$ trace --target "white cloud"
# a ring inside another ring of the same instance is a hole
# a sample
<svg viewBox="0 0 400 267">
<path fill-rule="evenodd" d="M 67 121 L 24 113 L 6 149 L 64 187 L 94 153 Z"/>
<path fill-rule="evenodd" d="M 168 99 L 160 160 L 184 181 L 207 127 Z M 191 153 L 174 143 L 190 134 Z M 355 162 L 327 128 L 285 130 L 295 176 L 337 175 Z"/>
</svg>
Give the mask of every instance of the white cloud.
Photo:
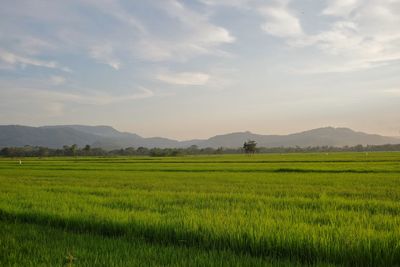
<svg viewBox="0 0 400 267">
<path fill-rule="evenodd" d="M 98 61 L 98 62 L 103 63 L 108 65 L 116 70 L 119 70 L 121 65 L 120 60 L 116 59 L 113 53 L 113 48 L 111 44 L 104 44 L 100 45 L 97 45 L 90 48 L 90 56 Z"/>
<path fill-rule="evenodd" d="M 313 63 L 309 65 L 305 64 L 303 68 L 297 69 L 292 69 L 292 73 L 309 74 L 315 74 L 338 73 L 342 73 L 362 70 L 366 70 L 371 68 L 380 67 L 388 65 L 388 63 L 384 62 L 379 62 L 357 61 L 342 61 L 339 63 L 335 62 L 331 62 L 318 64 Z"/>
<path fill-rule="evenodd" d="M 100 0 L 82 0 L 80 1 L 88 5 L 92 8 L 95 8 L 108 15 L 115 18 L 116 19 L 131 26 L 136 30 L 140 31 L 141 32 L 146 32 L 146 29 L 144 25 L 133 15 L 128 12 L 123 8 L 119 5 L 118 1 Z"/>
<path fill-rule="evenodd" d="M 29 65 L 38 67 L 42 67 L 54 69 L 59 69 L 66 72 L 70 72 L 71 71 L 69 68 L 61 66 L 56 62 L 52 61 L 46 61 L 33 58 L 24 56 L 18 55 L 14 53 L 3 50 L 0 50 L 0 60 L 7 64 L 15 66 L 18 65 L 22 67 Z"/>
<path fill-rule="evenodd" d="M 15 43 L 12 50 L 18 54 L 29 55 L 45 55 L 50 49 L 57 53 L 76 54 L 82 52 L 87 53 L 89 57 L 94 58 L 100 63 L 106 64 L 115 69 L 119 69 L 122 65 L 121 60 L 114 56 L 115 50 L 119 50 L 126 45 L 124 38 L 133 33 L 147 30 L 135 16 L 123 8 L 119 1 L 99 0 L 73 0 L 65 2 L 60 1 L 48 3 L 47 1 L 23 1 L 13 4 L 9 3 L 4 11 L 0 11 L 0 15 L 6 16 L 19 22 L 11 26 L 0 28 L 0 41 L 11 43 Z M 31 36 L 32 32 L 29 32 L 29 28 L 22 18 L 27 18 L 33 21 L 39 25 L 44 25 L 46 29 L 45 34 L 40 33 L 35 36 Z M 112 31 L 93 20 L 93 14 L 100 16 L 112 21 L 109 25 L 113 25 Z M 124 36 L 118 34 L 119 31 L 124 31 Z M 85 16 L 81 11 L 88 12 Z M 127 52 L 127 48 L 122 52 Z M 19 8 L 23 6 L 26 8 Z"/>
<path fill-rule="evenodd" d="M 230 68 L 216 67 L 217 68 L 212 68 L 209 70 L 210 76 L 210 78 L 207 84 L 207 88 L 213 90 L 218 91 L 226 89 L 233 86 L 240 80 L 240 75 L 238 70 L 234 68 Z"/>
<path fill-rule="evenodd" d="M 352 12 L 359 6 L 361 1 L 359 0 L 330 0 L 327 7 L 323 10 L 323 14 L 325 15 L 340 16 L 346 16 L 350 14 Z"/>
<path fill-rule="evenodd" d="M 204 73 L 198 72 L 181 72 L 179 73 L 162 73 L 157 76 L 157 79 L 164 82 L 171 84 L 180 85 L 204 85 L 209 81 L 210 77 L 209 75 Z"/>
<path fill-rule="evenodd" d="M 219 6 L 217 5 L 223 6 L 227 6 L 238 7 L 242 8 L 247 6 L 249 1 L 250 0 L 200 0 L 203 4 L 211 6 Z"/>
<path fill-rule="evenodd" d="M 35 4 L 25 0 L 23 4 L 9 4 L 0 14 L 11 19 L 15 18 L 20 22 L 6 31 L 0 29 L 0 39 L 9 40 L 14 31 L 19 32 L 16 37 L 20 39 L 25 35 L 30 36 L 29 27 L 25 26 L 21 18 L 27 17 L 33 21 L 48 27 L 45 35 L 24 39 L 18 49 L 13 49 L 14 52 L 26 51 L 19 54 L 40 55 L 46 54 L 46 49 L 51 48 L 55 53 L 78 54 L 83 52 L 100 63 L 106 64 L 117 70 L 123 66 L 125 61 L 136 59 L 147 61 L 177 61 L 182 62 L 201 55 L 227 56 L 226 52 L 222 50 L 221 45 L 232 43 L 236 40 L 227 29 L 212 22 L 207 14 L 198 11 L 191 6 L 175 0 L 155 1 L 149 1 L 140 5 L 153 14 L 152 16 L 148 16 L 135 9 L 136 1 L 129 2 L 102 0 L 89 0 L 47 3 L 46 1 L 39 1 Z M 174 28 L 173 36 L 163 35 L 163 27 L 153 27 L 158 23 L 164 23 L 166 28 Z M 100 27 L 94 19 L 103 17 L 107 22 L 104 27 Z M 148 22 L 153 15 L 160 18 L 156 23 Z M 29 7 L 25 9 L 18 8 L 22 5 Z M 85 16 L 81 15 L 87 11 L 91 11 Z"/>
<path fill-rule="evenodd" d="M 400 11 L 400 5 L 394 5 L 395 1 L 389 0 L 372 0 L 370 1 L 360 2 L 358 7 L 347 17 L 334 23 L 330 30 L 321 33 L 310 37 L 311 43 L 315 45 L 325 52 L 343 57 L 343 59 L 352 64 L 357 63 L 361 66 L 365 67 L 375 67 L 385 65 L 395 61 L 400 60 L 400 28 L 397 26 L 400 25 L 400 18 L 398 15 Z M 354 70 L 357 70 L 357 66 L 355 66 Z"/>
<path fill-rule="evenodd" d="M 12 33 L 11 35 L 6 38 L 8 38 L 14 42 L 15 42 L 13 48 L 17 48 L 16 51 L 20 51 L 28 55 L 37 55 L 44 51 L 47 51 L 55 49 L 54 45 L 47 41 L 40 38 L 25 35 L 25 34 Z"/>
<path fill-rule="evenodd" d="M 207 73 L 201 72 L 177 72 L 163 71 L 159 73 L 156 77 L 157 80 L 173 85 L 192 86 L 204 86 L 205 89 L 209 90 L 218 91 L 226 89 L 233 86 L 237 81 L 236 77 L 237 77 L 238 70 L 233 68 L 212 67 L 209 68 Z"/>
<path fill-rule="evenodd" d="M 274 7 L 261 10 L 267 18 L 267 23 L 263 25 L 264 30 L 271 34 L 285 39 L 290 46 L 295 47 L 313 47 L 323 52 L 325 55 L 340 59 L 338 63 L 333 63 L 337 60 L 330 60 L 331 66 L 327 61 L 323 62 L 324 67 L 303 69 L 302 72 L 344 72 L 353 71 L 384 66 L 400 60 L 400 19 L 400 1 L 388 0 L 371 0 L 367 1 L 345 0 L 333 0 L 328 2 L 328 6 L 322 11 L 322 15 L 333 15 L 337 17 L 327 28 L 315 34 L 308 34 L 302 30 L 299 20 L 288 10 L 287 5 L 278 5 L 278 8 Z"/>
<path fill-rule="evenodd" d="M 289 9 L 287 1 L 283 1 L 275 4 L 276 5 L 269 5 L 258 8 L 258 12 L 264 17 L 265 22 L 261 26 L 262 30 L 263 30 L 269 34 L 280 37 L 294 37 L 301 36 L 303 33 L 302 27 L 299 20 L 293 12 Z"/>
<path fill-rule="evenodd" d="M 163 61 L 167 60 L 184 61 L 193 57 L 206 54 L 220 55 L 227 55 L 222 51 L 218 49 L 220 45 L 232 43 L 236 40 L 227 29 L 213 24 L 206 15 L 196 12 L 175 0 L 159 1 L 156 6 L 164 11 L 171 18 L 178 21 L 179 25 L 175 30 L 176 36 L 170 39 L 166 38 L 161 38 L 153 34 L 148 33 L 141 36 L 140 41 L 135 44 L 133 51 L 138 56 L 151 61 Z"/>
<path fill-rule="evenodd" d="M 170 16 L 179 20 L 182 24 L 190 32 L 192 32 L 192 36 L 189 38 L 197 42 L 201 46 L 205 47 L 227 43 L 231 43 L 235 41 L 235 38 L 224 28 L 215 25 L 209 22 L 208 17 L 192 10 L 187 8 L 182 4 L 175 0 L 168 0 L 166 5 L 163 5 L 163 7 Z"/>
<path fill-rule="evenodd" d="M 112 104 L 129 101 L 130 100 L 135 100 L 147 98 L 154 96 L 154 93 L 150 90 L 146 88 L 139 88 L 139 92 L 127 95 L 116 96 L 113 94 L 94 92 L 90 94 L 83 94 L 57 93 L 52 96 L 60 100 L 57 101 L 63 101 L 77 103 L 81 104 L 98 105 L 105 105 Z M 49 91 L 44 91 L 39 93 L 39 94 L 43 93 L 47 93 Z"/>
<path fill-rule="evenodd" d="M 154 92 L 146 88 L 140 87 L 137 92 L 130 94 L 117 96 L 113 94 L 96 92 L 94 91 L 87 93 L 70 93 L 38 88 L 20 87 L 12 88 L 9 87 L 0 89 L 0 97 L 11 103 L 19 99 L 29 99 L 29 101 L 36 101 L 40 103 L 62 103 L 64 104 L 71 103 L 87 105 L 106 105 L 135 100 L 153 97 L 155 95 Z"/>
</svg>

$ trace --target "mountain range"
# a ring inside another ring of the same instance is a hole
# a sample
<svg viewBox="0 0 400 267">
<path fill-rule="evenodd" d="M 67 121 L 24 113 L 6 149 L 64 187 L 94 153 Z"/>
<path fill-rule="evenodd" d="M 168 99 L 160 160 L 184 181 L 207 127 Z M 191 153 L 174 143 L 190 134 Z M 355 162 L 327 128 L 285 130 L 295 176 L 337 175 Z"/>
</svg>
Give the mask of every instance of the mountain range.
<svg viewBox="0 0 400 267">
<path fill-rule="evenodd" d="M 209 147 L 216 148 L 220 147 L 233 148 L 241 147 L 246 140 L 255 140 L 260 147 L 292 147 L 297 146 L 301 147 L 316 146 L 331 146 L 344 147 L 342 146 L 367 145 L 400 144 L 400 138 L 377 135 L 354 131 L 348 128 L 344 128 L 324 127 L 287 135 L 266 135 L 256 134 L 249 132 L 239 132 L 219 135 L 206 139 L 200 139 L 184 141 L 179 141 L 166 138 L 158 137 L 145 138 L 133 133 L 121 132 L 109 126 L 64 125 L 56 126 L 47 126 L 35 127 L 16 125 L 0 125 L 0 147 L 9 147 L 14 146 L 19 147 L 27 145 L 34 146 L 41 146 L 53 148 L 60 148 L 64 145 L 69 145 L 76 144 L 81 147 L 87 144 L 109 150 L 130 147 L 141 147 L 177 148 L 188 147 L 192 145 L 196 145 L 201 148 Z"/>
</svg>

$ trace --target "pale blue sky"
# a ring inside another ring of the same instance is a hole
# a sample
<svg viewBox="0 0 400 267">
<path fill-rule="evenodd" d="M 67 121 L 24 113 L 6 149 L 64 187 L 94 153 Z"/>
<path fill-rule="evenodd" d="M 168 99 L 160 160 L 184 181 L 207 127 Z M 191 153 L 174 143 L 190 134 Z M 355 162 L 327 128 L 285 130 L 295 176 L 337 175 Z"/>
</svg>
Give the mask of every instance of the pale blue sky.
<svg viewBox="0 0 400 267">
<path fill-rule="evenodd" d="M 0 9 L 0 124 L 48 125 L 65 124 L 111 125 L 118 129 L 137 133 L 144 136 L 162 136 L 180 139 L 202 138 L 223 133 L 247 130 L 263 134 L 282 134 L 331 125 L 394 136 L 400 133 L 400 0 L 196 0 L 187 1 L 169 0 L 132 1 L 92 0 L 44 1 L 29 0 L 4 0 Z"/>
</svg>

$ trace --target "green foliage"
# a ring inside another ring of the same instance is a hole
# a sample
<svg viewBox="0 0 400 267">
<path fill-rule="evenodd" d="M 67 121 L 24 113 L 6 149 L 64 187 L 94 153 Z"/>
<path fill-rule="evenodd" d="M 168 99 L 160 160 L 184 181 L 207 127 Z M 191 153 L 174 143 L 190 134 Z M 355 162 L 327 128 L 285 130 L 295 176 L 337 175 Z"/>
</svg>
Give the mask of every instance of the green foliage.
<svg viewBox="0 0 400 267">
<path fill-rule="evenodd" d="M 0 150 L 0 156 L 9 157 L 35 157 L 58 156 L 141 156 L 164 157 L 173 157 L 185 155 L 209 155 L 232 154 L 242 154 L 243 150 L 247 153 L 252 153 L 256 152 L 263 153 L 307 153 L 330 152 L 379 152 L 400 151 L 400 145 L 391 145 L 393 144 L 370 146 L 363 146 L 359 145 L 352 147 L 331 147 L 327 146 L 317 147 L 274 147 L 270 148 L 260 147 L 256 147 L 255 141 L 249 141 L 244 143 L 243 148 L 226 148 L 222 147 L 216 148 L 200 148 L 194 145 L 187 148 L 150 148 L 140 147 L 136 148 L 132 147 L 108 151 L 101 148 L 93 148 L 89 145 L 80 148 L 75 145 L 69 146 L 65 145 L 62 149 L 54 149 L 43 147 L 34 147 L 30 146 L 18 147 L 5 147 Z"/>
<path fill-rule="evenodd" d="M 256 148 L 257 144 L 256 142 L 252 140 L 248 140 L 248 141 L 244 143 L 243 148 L 245 152 L 245 153 L 250 154 L 254 154 L 256 152 Z"/>
<path fill-rule="evenodd" d="M 209 250 L 181 245 L 165 245 L 147 241 L 145 239 L 126 236 L 112 237 L 87 233 L 77 233 L 51 227 L 32 224 L 20 223 L 0 222 L 0 266 L 22 266 L 26 267 L 49 266 L 86 266 L 90 267 L 130 266 L 244 266 L 252 267 L 257 266 L 269 267 L 284 266 L 302 266 L 286 260 L 254 257 L 244 254 L 238 254 L 228 250 Z M 328 266 L 322 263 L 316 265 Z"/>
<path fill-rule="evenodd" d="M 253 266 L 301 264 L 364 266 L 394 266 L 400 264 L 400 153 L 325 153 L 311 154 L 255 155 L 251 158 L 244 155 L 227 155 L 180 157 L 46 158 L 42 159 L 24 158 L 22 166 L 12 159 L 0 159 L 0 266 L 59 266 L 69 254 L 74 257 L 73 266 L 175 265 L 198 266 Z"/>
</svg>

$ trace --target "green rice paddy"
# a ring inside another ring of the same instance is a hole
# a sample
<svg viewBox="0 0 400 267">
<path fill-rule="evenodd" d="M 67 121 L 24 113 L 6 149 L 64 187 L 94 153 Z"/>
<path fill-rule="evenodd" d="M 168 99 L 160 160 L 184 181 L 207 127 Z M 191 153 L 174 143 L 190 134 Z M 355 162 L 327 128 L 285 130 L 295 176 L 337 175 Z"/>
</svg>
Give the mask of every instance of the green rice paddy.
<svg viewBox="0 0 400 267">
<path fill-rule="evenodd" d="M 400 153 L 330 153 L 326 154 L 240 155 L 194 156 L 167 158 L 139 157 L 91 158 L 25 158 L 19 165 L 19 159 L 0 158 L 0 266 L 251 266 L 299 266 L 303 265 L 340 266 L 400 266 Z"/>
</svg>

